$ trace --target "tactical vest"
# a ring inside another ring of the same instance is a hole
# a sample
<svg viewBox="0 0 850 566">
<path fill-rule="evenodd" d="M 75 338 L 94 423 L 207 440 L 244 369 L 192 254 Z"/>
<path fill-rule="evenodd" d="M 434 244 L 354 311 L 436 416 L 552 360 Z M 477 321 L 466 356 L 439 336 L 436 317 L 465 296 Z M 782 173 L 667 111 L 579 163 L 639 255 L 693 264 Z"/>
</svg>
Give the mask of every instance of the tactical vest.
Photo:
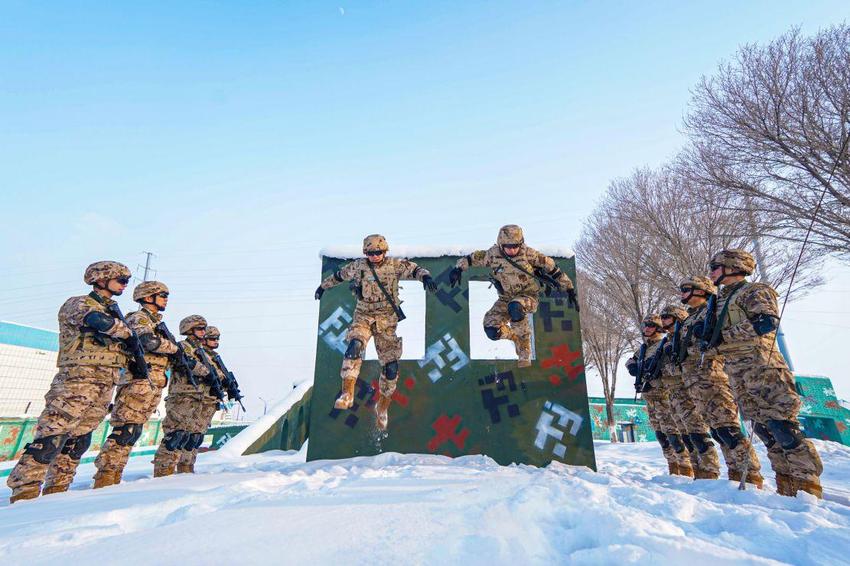
<svg viewBox="0 0 850 566">
<path fill-rule="evenodd" d="M 368 264 L 365 263 L 369 260 L 359 260 L 363 262 L 358 275 L 355 279 L 355 285 L 359 288 L 358 303 L 364 303 L 368 306 L 380 307 L 390 305 L 374 278 Z M 376 274 L 393 299 L 393 302 L 398 306 L 401 302 L 398 295 L 398 278 L 396 274 L 395 265 L 392 259 L 386 258 L 381 265 L 375 267 Z"/>
<path fill-rule="evenodd" d="M 123 342 L 105 335 L 85 332 L 80 328 L 70 324 L 63 320 L 64 310 L 75 306 L 66 302 L 60 313 L 60 344 L 57 367 L 90 366 L 98 366 L 120 368 L 127 366 L 128 358 L 124 348 Z M 95 310 L 113 316 L 106 311 L 104 306 L 94 299 L 88 296 L 72 298 L 82 301 L 87 311 Z"/>
<path fill-rule="evenodd" d="M 160 354 L 149 352 L 145 352 L 145 360 L 152 369 L 163 371 L 169 366 L 171 359 L 169 355 L 165 354 Z M 161 341 L 167 341 L 167 338 L 163 336 L 157 331 L 155 327 L 158 322 L 149 311 L 143 308 L 127 316 L 128 322 L 132 322 L 132 317 L 144 318 L 150 322 L 150 326 L 153 327 L 153 332 Z"/>
<path fill-rule="evenodd" d="M 748 349 L 760 343 L 760 338 L 756 337 L 745 340 L 727 341 L 727 335 L 726 330 L 740 323 L 747 318 L 747 314 L 739 304 L 738 299 L 741 295 L 752 283 L 746 282 L 730 293 L 722 302 L 718 301 L 717 307 L 718 311 L 718 324 L 721 324 L 721 332 L 725 341 L 718 345 L 717 351 L 721 353 L 734 351 L 744 349 Z M 719 320 L 722 314 L 724 320 Z"/>
</svg>

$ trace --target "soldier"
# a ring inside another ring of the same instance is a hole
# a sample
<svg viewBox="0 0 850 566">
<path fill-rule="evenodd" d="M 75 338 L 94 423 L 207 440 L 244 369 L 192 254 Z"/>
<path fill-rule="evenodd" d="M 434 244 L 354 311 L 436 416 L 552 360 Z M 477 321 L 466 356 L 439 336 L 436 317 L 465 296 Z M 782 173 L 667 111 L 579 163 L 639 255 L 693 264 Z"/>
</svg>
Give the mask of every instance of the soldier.
<svg viewBox="0 0 850 566">
<path fill-rule="evenodd" d="M 137 339 L 125 322 L 113 298 L 122 294 L 131 277 L 130 270 L 123 264 L 112 261 L 102 261 L 89 265 L 84 274 L 85 283 L 94 287 L 88 295 L 69 298 L 62 306 L 58 315 L 60 334 L 59 338 L 58 371 L 45 398 L 46 405 L 38 420 L 34 441 L 26 445 L 22 456 L 7 480 L 7 485 L 12 489 L 11 502 L 38 497 L 44 481 L 44 494 L 63 492 L 69 488 L 81 458 L 90 445 L 92 432 L 107 414 L 114 387 L 123 371 L 129 367 L 137 378 L 146 379 L 147 369 Z"/>
<path fill-rule="evenodd" d="M 385 257 L 389 249 L 386 239 L 379 234 L 366 236 L 363 242 L 363 253 L 367 256 L 349 263 L 324 280 L 315 292 L 315 300 L 320 300 L 324 291 L 346 281 L 352 281 L 357 297 L 354 316 L 347 334 L 348 345 L 341 369 L 342 391 L 334 406 L 338 409 L 349 409 L 354 402 L 354 390 L 362 363 L 362 357 L 369 339 L 374 336 L 378 357 L 383 367 L 379 380 L 380 399 L 376 405 L 376 418 L 378 429 L 386 429 L 391 398 L 396 388 L 399 368 L 398 363 L 402 353 L 402 339 L 396 335 L 400 311 L 399 307 L 398 286 L 400 280 L 418 279 L 427 291 L 436 292 L 437 286 L 429 271 L 407 259 Z"/>
<path fill-rule="evenodd" d="M 220 330 L 214 326 L 207 326 L 206 333 L 202 342 L 205 351 L 219 377 L 220 381 L 225 379 L 227 371 L 220 357 L 215 350 L 218 346 L 220 341 Z M 205 435 L 211 424 L 214 416 L 220 407 L 219 397 L 215 394 L 204 397 L 200 410 L 199 419 L 204 425 L 200 432 Z M 194 467 L 198 451 L 198 446 L 192 449 L 181 452 L 179 461 L 177 465 L 177 473 L 194 473 Z"/>
<path fill-rule="evenodd" d="M 636 392 L 643 395 L 649 419 L 667 461 L 670 474 L 693 477 L 694 473 L 687 445 L 682 440 L 682 434 L 674 418 L 669 396 L 658 378 L 661 369 L 656 363 L 659 359 L 664 334 L 661 319 L 658 315 L 648 315 L 642 322 L 643 345 L 626 363 L 627 371 L 636 378 L 635 385 Z"/>
<path fill-rule="evenodd" d="M 491 309 L 485 314 L 483 322 L 485 333 L 490 340 L 506 339 L 514 342 L 518 358 L 518 367 L 529 367 L 531 363 L 531 328 L 527 315 L 537 311 L 542 281 L 549 293 L 553 287 L 567 293 L 568 304 L 578 311 L 578 305 L 573 283 L 558 267 L 553 259 L 525 245 L 522 228 L 516 225 L 505 225 L 499 231 L 496 244 L 489 249 L 476 251 L 459 260 L 449 276 L 452 288 L 460 284 L 463 272 L 470 267 L 487 267 L 491 269 L 491 280 L 498 291 L 498 299 Z"/>
<path fill-rule="evenodd" d="M 166 415 L 162 425 L 164 435 L 154 457 L 154 478 L 173 474 L 183 452 L 191 452 L 202 444 L 206 425 L 205 416 L 205 406 L 218 403 L 218 398 L 210 392 L 210 367 L 203 351 L 202 346 L 207 326 L 206 320 L 201 315 L 191 315 L 181 320 L 178 331 L 187 338 L 178 343 L 184 354 L 188 363 L 173 374 L 166 399 Z M 191 383 L 199 378 L 205 382 L 197 386 Z"/>
<path fill-rule="evenodd" d="M 720 474 L 719 459 L 716 448 L 712 442 L 708 427 L 685 385 L 683 368 L 674 357 L 675 346 L 681 341 L 681 325 L 688 316 L 688 312 L 680 306 L 668 305 L 662 311 L 661 320 L 664 329 L 668 334 L 663 353 L 661 373 L 661 382 L 668 395 L 672 409 L 684 442 L 690 454 L 695 479 L 718 479 Z"/>
<path fill-rule="evenodd" d="M 127 315 L 127 324 L 136 332 L 145 351 L 145 358 L 150 367 L 149 380 L 130 379 L 125 375 L 120 381 L 111 413 L 112 431 L 100 451 L 95 463 L 97 470 L 93 480 L 95 489 L 120 483 L 123 471 L 133 446 L 142 434 L 144 425 L 157 408 L 167 382 L 166 373 L 172 357 L 179 350 L 162 319 L 161 312 L 165 310 L 168 303 L 169 291 L 166 285 L 157 281 L 147 281 L 138 285 L 133 292 L 133 300 L 140 304 L 140 309 Z"/>
<path fill-rule="evenodd" d="M 744 417 L 753 420 L 754 431 L 767 446 L 769 458 L 776 476 L 777 493 L 793 497 L 801 490 L 822 498 L 822 489 L 819 478 L 823 469 L 821 460 L 812 442 L 803 436 L 797 417 L 801 404 L 793 376 L 775 343 L 779 320 L 778 295 L 768 284 L 746 281 L 756 268 L 752 255 L 742 249 L 728 249 L 715 254 L 710 263 L 710 276 L 715 284 L 722 287 L 713 314 L 715 325 L 696 335 L 705 341 L 707 351 L 714 349 L 725 357 L 725 368 L 733 388 L 740 399 L 748 399 L 750 407 L 743 403 Z"/>
<path fill-rule="evenodd" d="M 695 328 L 703 326 L 708 298 L 716 294 L 717 288 L 707 277 L 695 276 L 682 281 L 679 288 L 681 302 L 688 306 L 688 317 L 682 324 L 680 338 L 676 345 L 675 359 L 681 367 L 684 384 L 698 411 L 710 428 L 711 436 L 719 443 L 726 462 L 729 480 L 740 481 L 743 469 L 747 469 L 747 482 L 761 489 L 764 478 L 760 475 L 761 464 L 748 438 L 742 434 L 737 405 L 724 369 L 724 358 L 715 351 L 701 354 L 698 340 L 694 338 Z"/>
</svg>

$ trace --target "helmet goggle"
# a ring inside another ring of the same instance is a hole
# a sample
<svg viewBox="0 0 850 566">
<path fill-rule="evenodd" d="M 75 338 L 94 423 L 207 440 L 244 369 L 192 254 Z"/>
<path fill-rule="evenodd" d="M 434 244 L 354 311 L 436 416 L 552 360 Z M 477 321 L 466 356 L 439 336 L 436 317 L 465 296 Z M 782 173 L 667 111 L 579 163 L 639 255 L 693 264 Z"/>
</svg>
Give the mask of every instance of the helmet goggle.
<svg viewBox="0 0 850 566">
<path fill-rule="evenodd" d="M 648 321 L 643 323 L 643 328 L 647 329 L 648 328 L 654 328 L 658 329 L 659 327 L 658 323 Z"/>
<path fill-rule="evenodd" d="M 386 252 L 379 250 L 375 250 L 371 251 L 368 251 L 364 253 L 368 256 L 374 257 L 379 256 L 384 254 Z"/>
<path fill-rule="evenodd" d="M 129 283 L 131 278 L 126 276 L 116 277 L 115 279 L 119 284 L 126 285 Z"/>
</svg>

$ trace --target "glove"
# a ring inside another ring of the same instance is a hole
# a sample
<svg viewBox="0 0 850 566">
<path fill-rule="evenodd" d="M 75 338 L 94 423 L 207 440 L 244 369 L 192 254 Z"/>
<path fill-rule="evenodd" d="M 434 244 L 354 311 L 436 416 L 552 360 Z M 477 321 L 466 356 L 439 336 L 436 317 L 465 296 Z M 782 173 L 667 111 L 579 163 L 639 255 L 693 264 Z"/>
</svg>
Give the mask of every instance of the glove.
<svg viewBox="0 0 850 566">
<path fill-rule="evenodd" d="M 450 273 L 449 276 L 450 286 L 455 287 L 459 285 L 462 279 L 462 275 L 463 271 L 459 267 L 455 267 Z"/>
<path fill-rule="evenodd" d="M 666 343 L 663 350 L 665 356 L 672 358 L 673 356 L 673 347 L 672 343 Z"/>
<path fill-rule="evenodd" d="M 316 300 L 320 300 L 325 290 L 320 286 L 316 289 L 314 296 Z"/>
<path fill-rule="evenodd" d="M 434 293 L 438 290 L 438 286 L 434 280 L 429 274 L 422 279 L 423 287 L 427 291 Z"/>
<path fill-rule="evenodd" d="M 633 362 L 631 363 L 627 363 L 626 366 L 627 370 L 629 374 L 635 377 L 637 376 L 638 364 Z"/>
<path fill-rule="evenodd" d="M 568 307 L 573 308 L 577 312 L 581 311 L 580 310 L 575 289 L 569 289 L 566 291 L 567 295 L 567 303 Z"/>
</svg>

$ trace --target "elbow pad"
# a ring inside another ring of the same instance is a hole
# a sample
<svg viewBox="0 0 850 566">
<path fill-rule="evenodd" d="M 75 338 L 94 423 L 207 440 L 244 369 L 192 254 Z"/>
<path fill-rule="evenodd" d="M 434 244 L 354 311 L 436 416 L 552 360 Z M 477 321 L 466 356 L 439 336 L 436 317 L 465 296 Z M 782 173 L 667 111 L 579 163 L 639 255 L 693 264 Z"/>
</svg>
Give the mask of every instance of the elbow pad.
<svg viewBox="0 0 850 566">
<path fill-rule="evenodd" d="M 111 329 L 115 323 L 115 319 L 111 316 L 105 313 L 97 311 L 92 311 L 85 316 L 83 320 L 84 325 L 98 332 L 105 333 Z"/>
<path fill-rule="evenodd" d="M 632 363 L 628 363 L 627 362 L 626 367 L 630 375 L 634 376 L 632 377 L 637 377 L 638 364 L 633 362 Z"/>
<path fill-rule="evenodd" d="M 162 345 L 162 340 L 156 335 L 151 333 L 140 335 L 139 339 L 145 352 L 154 352 Z"/>
<path fill-rule="evenodd" d="M 779 320 L 778 318 L 771 315 L 759 314 L 749 319 L 755 331 L 759 336 L 767 334 L 774 331 L 778 328 Z"/>
</svg>

